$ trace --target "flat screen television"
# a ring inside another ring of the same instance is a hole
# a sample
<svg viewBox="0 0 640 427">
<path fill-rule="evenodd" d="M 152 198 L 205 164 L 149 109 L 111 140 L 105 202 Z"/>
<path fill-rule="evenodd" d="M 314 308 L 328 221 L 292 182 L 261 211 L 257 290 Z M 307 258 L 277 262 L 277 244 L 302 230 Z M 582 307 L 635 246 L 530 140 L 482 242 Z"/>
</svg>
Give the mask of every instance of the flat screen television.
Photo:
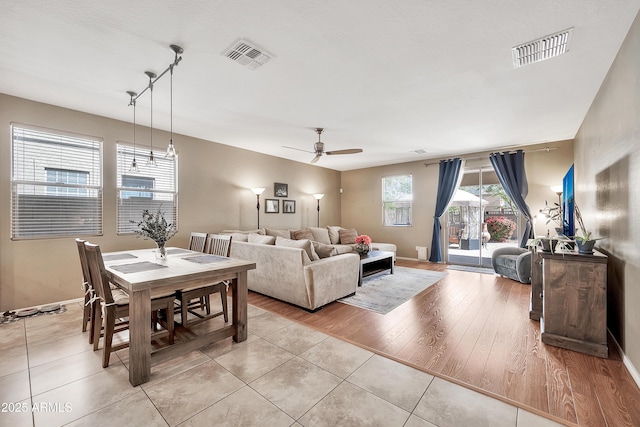
<svg viewBox="0 0 640 427">
<path fill-rule="evenodd" d="M 574 210 L 575 208 L 574 193 L 574 165 L 572 165 L 566 174 L 563 179 L 562 207 L 563 217 L 563 234 L 568 237 L 572 237 L 575 236 Z"/>
</svg>

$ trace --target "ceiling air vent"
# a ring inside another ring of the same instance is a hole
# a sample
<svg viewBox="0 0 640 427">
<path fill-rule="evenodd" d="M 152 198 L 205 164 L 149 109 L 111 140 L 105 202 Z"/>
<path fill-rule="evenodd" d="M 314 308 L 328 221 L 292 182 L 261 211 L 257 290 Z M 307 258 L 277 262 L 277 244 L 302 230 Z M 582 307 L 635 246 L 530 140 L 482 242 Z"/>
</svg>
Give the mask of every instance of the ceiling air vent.
<svg viewBox="0 0 640 427">
<path fill-rule="evenodd" d="M 229 48 L 224 51 L 223 55 L 236 62 L 250 69 L 254 70 L 263 65 L 270 60 L 272 56 L 264 51 L 263 49 L 248 41 L 243 39 L 240 39 L 233 43 Z"/>
<path fill-rule="evenodd" d="M 555 57 L 565 53 L 569 50 L 569 41 L 574 27 L 543 37 L 533 41 L 516 46 L 512 48 L 513 66 L 517 68 L 537 62 Z"/>
</svg>

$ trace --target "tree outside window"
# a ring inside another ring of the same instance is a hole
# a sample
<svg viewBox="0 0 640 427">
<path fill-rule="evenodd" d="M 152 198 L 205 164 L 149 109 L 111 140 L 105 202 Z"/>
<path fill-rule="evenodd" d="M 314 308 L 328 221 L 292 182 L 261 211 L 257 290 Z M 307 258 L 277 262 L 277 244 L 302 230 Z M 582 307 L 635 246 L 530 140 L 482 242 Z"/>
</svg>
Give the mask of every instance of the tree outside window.
<svg viewBox="0 0 640 427">
<path fill-rule="evenodd" d="M 396 175 L 382 178 L 383 206 L 383 226 L 410 226 L 412 221 L 412 175 Z"/>
</svg>

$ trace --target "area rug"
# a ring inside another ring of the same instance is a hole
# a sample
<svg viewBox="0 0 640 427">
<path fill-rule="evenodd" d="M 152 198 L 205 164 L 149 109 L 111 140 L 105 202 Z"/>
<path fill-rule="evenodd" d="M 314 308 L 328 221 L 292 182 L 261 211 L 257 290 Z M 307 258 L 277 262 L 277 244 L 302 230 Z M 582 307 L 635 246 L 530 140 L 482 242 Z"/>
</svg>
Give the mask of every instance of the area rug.
<svg viewBox="0 0 640 427">
<path fill-rule="evenodd" d="M 402 267 L 394 267 L 394 274 L 383 272 L 364 279 L 362 286 L 358 287 L 355 295 L 337 300 L 340 302 L 362 308 L 382 314 L 387 314 L 422 291 L 441 280 L 448 273 Z"/>
<path fill-rule="evenodd" d="M 454 265 L 450 265 L 447 269 L 463 271 L 480 273 L 493 275 L 495 272 L 493 268 L 477 267 L 472 266 Z"/>
</svg>

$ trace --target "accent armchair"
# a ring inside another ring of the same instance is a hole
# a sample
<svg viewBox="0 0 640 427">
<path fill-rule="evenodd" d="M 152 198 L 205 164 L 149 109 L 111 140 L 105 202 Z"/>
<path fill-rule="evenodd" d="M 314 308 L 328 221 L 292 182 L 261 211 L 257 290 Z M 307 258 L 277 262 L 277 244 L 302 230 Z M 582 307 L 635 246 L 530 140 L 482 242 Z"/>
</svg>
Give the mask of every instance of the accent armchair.
<svg viewBox="0 0 640 427">
<path fill-rule="evenodd" d="M 492 265 L 495 272 L 505 277 L 527 284 L 531 283 L 531 251 L 527 249 L 516 247 L 505 247 L 494 250 L 492 254 Z"/>
</svg>

